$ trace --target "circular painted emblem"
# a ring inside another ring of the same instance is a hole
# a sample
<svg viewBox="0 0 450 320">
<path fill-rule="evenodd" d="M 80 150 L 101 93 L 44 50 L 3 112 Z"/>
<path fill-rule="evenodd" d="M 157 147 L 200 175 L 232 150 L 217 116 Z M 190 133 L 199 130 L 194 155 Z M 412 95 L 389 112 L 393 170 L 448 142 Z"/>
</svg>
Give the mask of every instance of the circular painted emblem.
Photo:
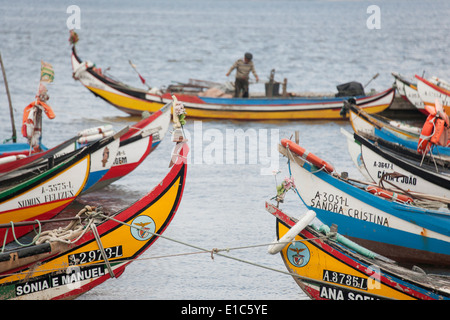
<svg viewBox="0 0 450 320">
<path fill-rule="evenodd" d="M 134 227 L 130 227 L 132 236 L 137 240 L 142 241 L 147 240 L 152 237 L 154 232 L 155 232 L 155 225 L 154 221 L 150 217 L 143 215 L 135 218 L 130 224 Z"/>
<path fill-rule="evenodd" d="M 293 243 L 287 248 L 287 257 L 290 263 L 295 266 L 298 267 L 302 267 L 306 265 L 309 261 L 310 259 L 310 252 L 306 245 L 301 242 L 298 241 Z"/>
<path fill-rule="evenodd" d="M 364 161 L 362 157 L 362 155 L 363 154 L 359 153 L 356 159 L 357 161 L 357 163 L 359 167 L 363 167 L 364 165 Z"/>
</svg>

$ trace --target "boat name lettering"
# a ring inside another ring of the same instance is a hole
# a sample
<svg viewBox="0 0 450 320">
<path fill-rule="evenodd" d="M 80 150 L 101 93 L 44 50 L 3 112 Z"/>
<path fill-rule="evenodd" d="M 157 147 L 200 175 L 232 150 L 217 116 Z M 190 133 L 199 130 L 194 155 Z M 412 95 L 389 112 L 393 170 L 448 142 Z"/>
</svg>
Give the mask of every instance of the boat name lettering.
<svg viewBox="0 0 450 320">
<path fill-rule="evenodd" d="M 70 182 L 62 182 L 43 185 L 45 186 L 40 187 L 41 194 L 37 196 L 31 197 L 27 199 L 22 199 L 17 202 L 18 208 L 22 208 L 30 206 L 37 205 L 54 201 L 61 200 L 74 197 L 76 192 L 75 192 L 73 184 L 69 181 Z"/>
<path fill-rule="evenodd" d="M 96 278 L 106 275 L 107 273 L 104 266 L 93 266 L 95 267 L 80 268 L 76 267 L 71 270 L 66 274 L 60 274 L 48 276 L 41 277 L 35 281 L 31 281 L 24 283 L 17 284 L 15 287 L 15 292 L 16 296 L 20 296 L 30 294 L 37 292 L 46 290 L 52 288 L 58 287 L 64 285 L 68 285 L 85 280 Z"/>
<path fill-rule="evenodd" d="M 391 181 L 399 183 L 407 184 L 412 185 L 416 185 L 417 183 L 417 178 L 413 176 L 401 176 L 395 177 L 388 175 L 386 175 L 389 172 L 382 171 L 378 171 L 377 173 L 377 177 L 380 178 L 382 178 L 387 181 Z M 385 176 L 383 178 L 383 175 L 385 175 Z"/>
<path fill-rule="evenodd" d="M 65 191 L 46 194 L 36 197 L 29 198 L 27 199 L 21 200 L 17 202 L 18 208 L 22 208 L 30 206 L 37 205 L 44 203 L 71 198 L 75 196 L 75 194 L 73 190 L 69 190 Z"/>
<path fill-rule="evenodd" d="M 41 194 L 27 199 L 22 199 L 17 202 L 17 208 L 23 208 L 31 206 L 37 205 L 48 202 L 70 198 L 75 197 L 75 192 L 73 188 L 73 185 L 71 181 L 65 181 L 56 183 L 48 184 L 40 187 Z"/>
<path fill-rule="evenodd" d="M 67 191 L 66 191 L 54 193 L 47 195 L 44 196 L 44 202 L 48 202 L 65 199 L 70 198 L 75 196 L 74 192 L 71 190 Z"/>
<path fill-rule="evenodd" d="M 388 218 L 371 213 L 366 211 L 349 208 L 347 212 L 347 214 L 349 217 L 361 220 L 366 221 L 385 226 L 389 227 L 389 223 Z"/>
<path fill-rule="evenodd" d="M 336 300 L 380 300 L 380 298 L 369 295 L 362 292 L 357 292 L 344 288 L 339 288 L 332 286 L 325 285 L 321 285 L 319 291 L 320 289 L 320 297 L 325 299 Z"/>
<path fill-rule="evenodd" d="M 348 202 L 348 198 L 339 195 L 335 195 L 330 193 L 317 191 L 317 192 L 313 199 L 311 199 L 311 207 L 340 214 L 349 216 L 349 217 L 361 220 L 366 221 L 385 226 L 389 226 L 388 218 L 371 213 L 362 209 L 356 209 L 349 206 Z"/>
<path fill-rule="evenodd" d="M 69 265 L 75 265 L 93 262 L 96 261 L 103 261 L 104 259 L 102 255 L 100 249 L 94 250 L 73 254 L 68 256 Z M 123 256 L 122 245 L 113 247 L 109 247 L 104 249 L 107 259 L 111 259 Z"/>
<path fill-rule="evenodd" d="M 18 202 L 18 208 L 21 208 L 36 205 L 41 204 L 41 199 L 39 197 L 36 197 L 32 198 L 19 201 Z"/>
<path fill-rule="evenodd" d="M 328 282 L 335 283 L 365 290 L 367 290 L 367 279 L 352 275 L 324 269 L 323 272 L 323 276 L 322 280 Z"/>
</svg>

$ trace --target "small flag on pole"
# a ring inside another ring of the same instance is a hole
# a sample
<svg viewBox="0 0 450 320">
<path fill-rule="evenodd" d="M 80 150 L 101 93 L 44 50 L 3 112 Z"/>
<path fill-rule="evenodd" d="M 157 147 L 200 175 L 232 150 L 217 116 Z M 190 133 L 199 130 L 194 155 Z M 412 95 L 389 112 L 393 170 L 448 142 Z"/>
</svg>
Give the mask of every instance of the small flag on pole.
<svg viewBox="0 0 450 320">
<path fill-rule="evenodd" d="M 52 65 L 48 63 L 41 61 L 41 77 L 40 81 L 49 83 L 53 82 L 54 78 L 54 71 Z"/>
<path fill-rule="evenodd" d="M 132 67 L 138 75 L 142 83 L 145 84 L 146 82 L 146 81 L 141 75 L 138 71 L 136 65 L 133 63 L 132 62 L 130 59 L 129 62 Z"/>
<path fill-rule="evenodd" d="M 142 83 L 145 84 L 146 80 L 139 74 L 138 75 Z"/>
</svg>

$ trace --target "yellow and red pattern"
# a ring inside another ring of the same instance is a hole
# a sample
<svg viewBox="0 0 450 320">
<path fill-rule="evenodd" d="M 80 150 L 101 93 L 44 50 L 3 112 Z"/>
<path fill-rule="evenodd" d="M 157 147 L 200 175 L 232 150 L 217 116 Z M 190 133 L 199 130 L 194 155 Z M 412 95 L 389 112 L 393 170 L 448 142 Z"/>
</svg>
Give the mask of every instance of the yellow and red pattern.
<svg viewBox="0 0 450 320">
<path fill-rule="evenodd" d="M 150 192 L 128 208 L 120 211 L 96 227 L 99 235 L 101 244 L 96 240 L 94 231 L 90 230 L 73 244 L 57 245 L 52 245 L 54 249 L 39 260 L 35 260 L 29 265 L 18 265 L 14 268 L 12 260 L 0 262 L 0 297 L 4 299 L 64 299 L 73 298 L 100 284 L 113 276 L 117 277 L 121 275 L 127 265 L 133 261 L 149 247 L 167 227 L 177 211 L 183 192 L 186 174 L 186 162 L 184 158 L 187 154 L 188 146 L 184 143 L 176 163 L 163 181 Z M 111 269 L 108 268 L 104 258 L 100 253 L 100 247 L 104 248 Z M 140 228 L 144 225 L 144 233 Z"/>
</svg>

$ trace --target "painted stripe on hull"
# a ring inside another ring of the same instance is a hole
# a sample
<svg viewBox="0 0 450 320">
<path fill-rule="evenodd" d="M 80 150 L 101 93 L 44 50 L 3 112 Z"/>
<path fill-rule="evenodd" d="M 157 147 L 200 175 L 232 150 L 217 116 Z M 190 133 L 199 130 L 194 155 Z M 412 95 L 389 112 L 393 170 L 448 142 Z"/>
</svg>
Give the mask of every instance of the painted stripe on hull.
<svg viewBox="0 0 450 320">
<path fill-rule="evenodd" d="M 161 102 L 157 102 L 146 100 L 138 99 L 132 96 L 128 96 L 121 93 L 119 94 L 113 93 L 109 91 L 104 90 L 90 86 L 86 87 L 97 95 L 113 105 L 124 111 L 133 115 L 141 115 L 142 111 L 154 112 L 158 111 L 165 103 Z"/>
<path fill-rule="evenodd" d="M 52 218 L 60 212 L 76 198 L 81 192 L 89 176 L 90 164 L 90 156 L 88 155 L 68 168 L 51 178 L 39 184 L 26 192 L 19 194 L 12 198 L 4 202 L 0 206 L 0 223 L 27 221 L 38 219 L 44 220 Z M 33 227 L 26 227 L 16 228 L 15 233 L 17 238 L 31 231 Z M 4 235 L 7 229 L 0 229 L 0 243 L 3 243 Z M 13 240 L 12 232 L 8 232 L 7 243 Z M 57 186 L 62 190 L 53 190 Z"/>
<path fill-rule="evenodd" d="M 385 265 L 376 260 L 358 255 L 345 247 L 327 239 L 321 240 L 321 234 L 310 227 L 306 227 L 296 237 L 293 242 L 285 246 L 281 253 L 284 262 L 288 270 L 294 274 L 298 274 L 301 278 L 293 277 L 303 290 L 313 298 L 322 299 L 345 300 L 362 299 L 396 299 L 407 300 L 411 299 L 434 300 L 449 299 L 447 287 L 437 293 L 428 286 L 418 283 L 411 271 L 397 267 L 393 269 L 390 264 Z M 276 213 L 277 221 L 277 238 L 280 239 L 294 224 L 293 220 L 287 221 L 284 213 Z M 302 259 L 295 258 L 302 252 Z M 423 283 L 428 282 L 422 279 Z"/>
<path fill-rule="evenodd" d="M 376 197 L 363 190 L 357 189 L 322 172 L 312 174 L 306 169 L 311 167 L 306 163 L 304 169 L 294 163 L 290 168 L 295 181 L 302 181 L 296 183 L 300 198 L 307 207 L 317 212 L 318 218 L 328 225 L 335 223 L 339 225 L 340 233 L 346 236 L 386 243 L 402 247 L 446 255 L 447 261 L 435 261 L 450 265 L 450 239 L 449 216 L 430 210 L 423 211 L 398 204 Z M 378 253 L 388 256 L 383 251 Z M 326 193 L 328 198 L 324 199 Z M 333 197 L 332 202 L 329 197 Z"/>
<path fill-rule="evenodd" d="M 450 91 L 440 87 L 427 80 L 416 75 L 416 77 L 418 80 L 417 89 L 420 97 L 423 101 L 425 105 L 435 106 L 435 99 L 438 98 L 442 104 L 444 111 L 448 114 L 450 114 Z"/>
<path fill-rule="evenodd" d="M 187 167 L 185 161 L 180 157 L 165 178 L 148 194 L 129 207 L 116 213 L 113 217 L 119 221 L 108 220 L 98 225 L 97 229 L 101 239 L 102 245 L 106 248 L 121 248 L 120 254 L 109 259 L 115 276 L 119 276 L 127 265 L 132 262 L 154 243 L 158 239 L 158 235 L 164 232 L 172 220 L 179 206 L 184 188 Z M 79 255 L 91 252 L 98 252 L 98 245 L 92 233 L 88 232 L 74 245 L 69 245 L 63 253 L 43 259 L 39 265 L 33 268 L 31 275 L 26 266 L 12 274 L 7 271 L 0 276 L 0 297 L 10 299 L 64 299 L 73 298 L 111 278 L 100 256 L 97 260 L 78 261 L 80 265 L 71 266 L 71 256 L 75 254 Z M 151 232 L 138 232 L 132 226 L 141 226 L 143 221 L 150 221 L 151 225 L 147 224 Z M 187 145 L 185 145 L 180 153 L 184 158 L 187 154 Z M 24 285 L 28 284 L 30 289 L 34 285 L 33 290 L 24 291 Z M 123 225 L 120 221 L 131 225 Z"/>
<path fill-rule="evenodd" d="M 288 98 L 284 99 L 242 99 L 243 105 L 235 104 L 241 99 L 221 99 L 182 95 L 175 94 L 179 101 L 183 102 L 189 117 L 198 118 L 207 118 L 251 120 L 313 119 L 341 119 L 340 110 L 345 98 L 313 99 Z M 83 71 L 79 79 L 81 83 L 96 95 L 102 98 L 119 109 L 132 115 L 138 115 L 143 111 L 156 112 L 166 103 L 172 100 L 171 94 L 165 94 L 161 96 L 152 94 L 120 84 L 111 83 L 108 79 L 97 74 L 91 69 Z M 370 113 L 378 113 L 389 107 L 393 100 L 395 91 L 391 88 L 377 95 L 358 99 L 358 103 Z M 73 48 L 72 59 L 73 70 L 78 70 L 81 62 Z M 260 101 L 264 101 L 262 105 L 254 105 Z"/>
</svg>

